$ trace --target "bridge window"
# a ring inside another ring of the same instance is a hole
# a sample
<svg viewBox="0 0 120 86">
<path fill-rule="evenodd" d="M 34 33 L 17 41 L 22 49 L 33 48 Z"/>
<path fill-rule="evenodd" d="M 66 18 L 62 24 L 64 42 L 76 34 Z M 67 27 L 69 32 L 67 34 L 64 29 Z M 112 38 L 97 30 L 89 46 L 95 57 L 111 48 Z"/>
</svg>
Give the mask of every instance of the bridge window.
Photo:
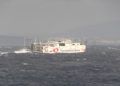
<svg viewBox="0 0 120 86">
<path fill-rule="evenodd" d="M 65 46 L 65 43 L 59 43 L 59 46 Z"/>
<path fill-rule="evenodd" d="M 74 45 L 76 44 L 71 44 Z"/>
<path fill-rule="evenodd" d="M 54 44 L 49 44 L 49 46 L 54 47 Z"/>
</svg>

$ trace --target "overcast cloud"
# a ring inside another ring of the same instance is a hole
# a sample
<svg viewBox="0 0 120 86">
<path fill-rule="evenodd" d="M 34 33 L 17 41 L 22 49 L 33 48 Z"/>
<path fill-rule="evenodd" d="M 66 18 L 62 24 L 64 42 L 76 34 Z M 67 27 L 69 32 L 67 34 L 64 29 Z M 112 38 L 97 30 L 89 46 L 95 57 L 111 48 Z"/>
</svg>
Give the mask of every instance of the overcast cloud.
<svg viewBox="0 0 120 86">
<path fill-rule="evenodd" d="M 104 33 L 104 37 L 114 36 L 114 38 L 118 36 L 120 37 L 119 33 L 120 31 L 120 0 L 0 0 L 0 34 L 10 35 L 31 36 L 47 37 L 60 36 L 81 36 L 78 34 L 82 34 L 82 36 L 86 36 L 87 38 L 94 37 L 98 36 L 102 38 L 103 36 L 102 32 Z"/>
</svg>

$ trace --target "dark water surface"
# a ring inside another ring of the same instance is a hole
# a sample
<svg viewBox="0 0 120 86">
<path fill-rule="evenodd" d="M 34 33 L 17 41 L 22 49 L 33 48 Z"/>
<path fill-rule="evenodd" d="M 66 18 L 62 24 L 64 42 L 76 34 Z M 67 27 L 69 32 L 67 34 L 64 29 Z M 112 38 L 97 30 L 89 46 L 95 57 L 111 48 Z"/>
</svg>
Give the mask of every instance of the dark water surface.
<svg viewBox="0 0 120 86">
<path fill-rule="evenodd" d="M 120 51 L 118 50 L 111 49 L 106 47 L 107 48 L 102 47 L 104 48 L 89 48 L 87 52 L 83 54 L 66 54 L 46 55 L 42 54 L 38 55 L 33 55 L 23 54 L 19 55 L 11 54 L 7 56 L 1 56 L 0 59 L 0 86 L 120 86 Z"/>
</svg>

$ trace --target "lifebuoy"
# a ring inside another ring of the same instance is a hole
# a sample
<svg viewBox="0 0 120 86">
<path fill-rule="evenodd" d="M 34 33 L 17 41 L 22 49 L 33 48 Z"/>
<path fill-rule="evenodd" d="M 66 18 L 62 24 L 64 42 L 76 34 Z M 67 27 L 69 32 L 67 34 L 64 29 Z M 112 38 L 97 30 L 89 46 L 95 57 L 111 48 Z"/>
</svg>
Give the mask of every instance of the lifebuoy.
<svg viewBox="0 0 120 86">
<path fill-rule="evenodd" d="M 54 48 L 53 51 L 55 53 L 57 53 L 59 49 L 58 48 Z"/>
</svg>

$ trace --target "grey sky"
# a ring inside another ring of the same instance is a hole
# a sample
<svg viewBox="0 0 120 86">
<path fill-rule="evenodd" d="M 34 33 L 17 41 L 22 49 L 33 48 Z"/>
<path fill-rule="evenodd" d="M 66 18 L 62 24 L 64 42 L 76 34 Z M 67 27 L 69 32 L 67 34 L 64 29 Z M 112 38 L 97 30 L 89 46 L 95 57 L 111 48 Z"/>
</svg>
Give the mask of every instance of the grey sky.
<svg viewBox="0 0 120 86">
<path fill-rule="evenodd" d="M 35 36 L 50 37 L 55 36 L 66 35 L 77 36 L 81 36 L 78 34 L 82 34 L 83 36 L 92 37 L 97 36 L 102 37 L 104 30 L 106 35 L 103 37 L 109 37 L 109 35 L 116 35 L 114 36 L 115 38 L 118 34 L 120 36 L 119 34 L 120 30 L 120 0 L 0 0 L 0 34 L 11 35 L 18 35 Z"/>
</svg>

